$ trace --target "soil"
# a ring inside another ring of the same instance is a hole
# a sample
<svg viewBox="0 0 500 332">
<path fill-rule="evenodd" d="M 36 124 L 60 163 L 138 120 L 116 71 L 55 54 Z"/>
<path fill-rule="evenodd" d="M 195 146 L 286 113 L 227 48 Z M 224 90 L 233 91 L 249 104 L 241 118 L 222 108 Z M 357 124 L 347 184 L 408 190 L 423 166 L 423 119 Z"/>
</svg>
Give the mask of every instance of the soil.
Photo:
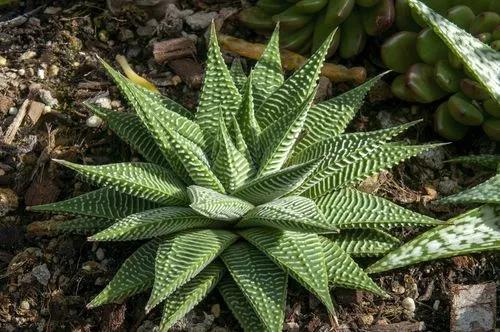
<svg viewBox="0 0 500 332">
<path fill-rule="evenodd" d="M 0 55 L 8 61 L 0 67 L 0 136 L 4 135 L 26 99 L 42 102 L 39 109 L 30 109 L 11 144 L 0 143 L 0 189 L 13 191 L 12 208 L 3 217 L 0 210 L 0 331 L 153 331 L 160 319 L 161 311 L 157 309 L 146 315 L 143 310 L 148 294 L 137 295 L 120 304 L 113 304 L 91 310 L 86 309 L 86 305 L 112 277 L 120 264 L 140 243 L 90 243 L 82 236 L 32 234 L 27 226 L 32 222 L 62 218 L 58 216 L 28 213 L 25 206 L 53 202 L 88 191 L 91 187 L 75 178 L 73 173 L 50 162 L 51 158 L 99 164 L 133 159 L 138 157 L 102 124 L 96 122 L 81 103 L 91 97 L 117 110 L 126 106 L 99 64 L 96 55 L 115 65 L 114 56 L 123 53 L 136 71 L 156 84 L 162 93 L 194 110 L 197 103 L 200 88 L 187 84 L 169 66 L 157 64 L 153 59 L 152 46 L 154 42 L 184 36 L 194 39 L 197 50 L 196 59 L 202 65 L 205 57 L 205 28 L 192 27 L 182 21 L 158 19 L 158 25 L 148 22 L 155 14 L 164 17 L 157 11 L 125 5 L 122 12 L 111 13 L 103 1 L 58 1 L 28 0 L 0 10 L 0 23 L 35 10 L 25 23 L 17 26 L 0 26 Z M 404 322 L 405 330 L 449 331 L 450 288 L 454 284 L 473 284 L 500 279 L 500 256 L 492 253 L 442 260 L 374 276 L 377 283 L 392 295 L 387 301 L 360 291 L 337 289 L 332 292 L 338 306 L 338 331 L 379 331 L 381 326 Z M 472 132 L 461 142 L 441 147 L 363 182 L 363 188 L 418 212 L 445 219 L 465 211 L 464 207 L 441 206 L 434 202 L 440 195 L 447 195 L 476 184 L 491 176 L 489 172 L 444 162 L 452 157 L 461 155 L 500 152 L 498 147 L 479 132 Z M 400 138 L 416 142 L 442 141 L 432 130 L 432 114 L 436 105 L 411 106 L 391 97 L 387 83 L 381 82 L 369 96 L 367 102 L 350 127 L 352 131 L 375 129 L 422 118 L 423 122 Z M 335 324 L 319 302 L 296 284 L 291 281 L 286 310 L 285 331 L 330 331 Z M 176 325 L 174 331 L 239 331 L 239 326 L 218 294 L 214 292 Z M 222 28 L 225 33 L 254 41 L 263 39 L 238 25 L 235 13 L 242 6 L 239 1 L 196 0 L 177 2 L 178 8 L 202 13 L 213 12 L 224 18 Z M 362 55 L 344 64 L 348 66 L 366 66 L 370 77 L 382 68 L 377 67 L 377 40 Z M 337 95 L 353 86 L 346 83 L 326 85 L 324 96 Z M 399 229 L 394 233 L 403 239 L 409 239 L 422 230 Z M 415 299 L 416 311 L 412 314 L 403 308 L 402 300 L 407 297 Z M 57 102 L 47 99 L 46 90 Z M 248 67 L 254 64 L 250 60 L 243 63 Z M 225 54 L 229 61 L 235 54 Z M 360 264 L 367 265 L 372 261 L 364 260 Z M 340 61 L 334 57 L 329 62 Z"/>
</svg>

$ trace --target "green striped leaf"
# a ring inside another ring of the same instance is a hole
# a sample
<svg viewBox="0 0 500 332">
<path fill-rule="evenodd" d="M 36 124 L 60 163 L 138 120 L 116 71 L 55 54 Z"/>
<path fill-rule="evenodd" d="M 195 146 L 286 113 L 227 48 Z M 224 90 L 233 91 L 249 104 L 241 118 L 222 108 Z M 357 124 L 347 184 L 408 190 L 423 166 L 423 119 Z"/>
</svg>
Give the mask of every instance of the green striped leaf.
<svg viewBox="0 0 500 332">
<path fill-rule="evenodd" d="M 303 105 L 306 99 L 315 91 L 317 82 L 324 60 L 333 38 L 334 32 L 332 32 L 319 49 L 305 62 L 303 66 L 296 71 L 257 108 L 255 114 L 258 122 L 263 129 L 283 116 L 288 112 L 296 109 Z"/>
<path fill-rule="evenodd" d="M 394 250 L 372 265 L 366 271 L 370 273 L 376 273 L 415 264 L 426 261 L 491 250 L 500 250 L 500 206 L 486 205 L 467 212 L 457 217 L 450 220 L 451 225 L 444 225 L 430 230 L 417 237 L 413 240 Z"/>
<path fill-rule="evenodd" d="M 164 208 L 154 209 L 130 215 L 125 218 L 118 221 L 108 228 L 90 237 L 89 241 L 119 241 L 138 240 L 151 238 L 169 234 L 189 229 L 200 228 L 210 228 L 222 226 L 223 223 L 212 220 L 200 215 L 195 211 L 189 208 L 183 207 L 162 207 Z"/>
<path fill-rule="evenodd" d="M 261 129 L 255 117 L 254 109 L 255 109 L 253 94 L 253 73 L 251 73 L 244 88 L 243 97 L 238 114 L 239 125 L 243 136 L 253 159 L 257 161 L 260 157 L 260 153 L 259 136 L 261 132 Z"/>
<path fill-rule="evenodd" d="M 206 156 L 199 146 L 195 145 L 176 133 L 175 131 L 165 128 L 164 135 L 164 139 L 171 143 L 172 149 L 172 155 L 175 155 L 177 160 L 180 160 L 185 170 L 193 182 L 198 185 L 224 193 L 225 189 L 210 167 L 209 162 Z"/>
<path fill-rule="evenodd" d="M 252 204 L 238 198 L 221 194 L 212 190 L 197 186 L 190 186 L 188 189 L 188 195 L 191 202 L 190 207 L 197 212 L 202 215 L 215 220 L 231 221 L 238 220 L 254 207 Z"/>
<path fill-rule="evenodd" d="M 260 226 L 277 228 L 283 230 L 320 233 L 328 233 L 337 231 L 337 228 L 326 220 L 323 214 L 312 200 L 308 198 L 299 196 L 289 196 L 284 198 L 278 199 L 262 205 L 260 205 L 249 211 L 237 225 L 239 227 L 244 228 Z"/>
<path fill-rule="evenodd" d="M 240 241 L 227 248 L 221 255 L 221 257 L 232 277 L 244 295 L 249 304 L 258 316 L 266 328 L 266 331 L 282 331 L 284 317 L 284 313 L 287 285 L 287 274 L 265 255 L 251 245 L 246 242 Z"/>
<path fill-rule="evenodd" d="M 243 69 L 241 62 L 239 58 L 235 58 L 232 63 L 231 65 L 230 72 L 232 79 L 235 85 L 240 92 L 242 92 L 246 83 L 247 79 L 247 77 Z"/>
<path fill-rule="evenodd" d="M 238 111 L 239 105 L 241 101 L 241 97 L 221 54 L 218 43 L 214 24 L 212 22 L 204 83 L 201 93 L 200 99 L 196 115 L 196 121 L 209 136 L 214 136 L 217 132 L 219 120 L 219 106 L 224 110 L 224 117 L 227 124 L 230 119 L 231 115 L 235 115 Z"/>
<path fill-rule="evenodd" d="M 248 241 L 266 254 L 269 258 L 286 271 L 301 284 L 315 295 L 327 308 L 330 313 L 334 312 L 333 305 L 328 288 L 328 277 L 323 250 L 318 235 L 288 231 L 281 231 L 276 229 L 256 228 L 252 228 L 239 231 L 238 233 Z"/>
<path fill-rule="evenodd" d="M 76 171 L 87 180 L 92 183 L 98 185 L 106 186 L 120 192 L 132 195 L 155 202 L 162 204 L 181 205 L 187 203 L 187 197 L 184 185 L 166 169 L 154 164 L 137 162 L 135 163 L 122 163 L 94 166 L 79 165 L 62 160 L 53 160 L 67 167 Z"/>
<path fill-rule="evenodd" d="M 416 0 L 408 0 L 409 5 L 417 15 L 423 19 L 446 44 L 451 51 L 461 60 L 467 70 L 491 95 L 495 99 L 497 103 L 500 103 L 500 53 L 448 20 L 437 13 L 420 1 Z"/>
<path fill-rule="evenodd" d="M 319 236 L 325 255 L 325 260 L 327 268 L 329 280 L 333 285 L 348 288 L 366 290 L 382 296 L 387 296 L 386 292 L 376 284 L 371 279 L 346 252 L 339 247 L 336 243 L 325 237 Z"/>
<path fill-rule="evenodd" d="M 400 246 L 401 242 L 392 235 L 380 230 L 374 229 L 357 229 L 355 230 L 343 230 L 338 234 L 326 236 L 333 242 L 337 244 L 343 251 L 352 256 L 360 257 L 371 256 L 378 256 L 383 255 Z"/>
<path fill-rule="evenodd" d="M 317 205 L 324 215 L 329 224 L 341 229 L 376 228 L 388 229 L 401 226 L 425 225 L 429 226 L 442 224 L 439 221 L 421 214 L 412 211 L 399 206 L 386 199 L 350 188 L 344 188 L 329 193 L 318 198 L 315 201 Z"/>
<path fill-rule="evenodd" d="M 256 173 L 255 171 L 244 153 L 241 152 L 235 145 L 229 134 L 225 122 L 221 116 L 219 119 L 219 128 L 217 138 L 217 151 L 216 151 L 212 169 L 214 173 L 228 192 L 232 192 L 243 184 Z"/>
<path fill-rule="evenodd" d="M 28 211 L 60 213 L 75 215 L 82 215 L 101 218 L 118 219 L 126 217 L 127 215 L 159 207 L 160 205 L 151 201 L 125 194 L 109 188 L 103 188 L 86 193 L 79 196 L 62 201 L 43 205 L 26 207 Z"/>
<path fill-rule="evenodd" d="M 255 101 L 255 109 L 258 109 L 260 106 L 267 98 L 271 94 L 279 88 L 283 84 L 284 80 L 282 69 L 279 42 L 279 25 L 277 25 L 266 47 L 259 60 L 253 69 L 251 75 L 254 75 L 255 79 L 252 83 L 253 87 L 252 95 Z"/>
<path fill-rule="evenodd" d="M 211 262 L 226 248 L 239 238 L 236 234 L 225 230 L 195 230 L 174 234 L 161 241 L 155 260 L 155 276 L 153 288 L 150 298 L 146 307 L 147 313 L 158 304 L 173 293 L 180 287 L 193 278 Z"/>
<path fill-rule="evenodd" d="M 285 195 L 296 189 L 318 165 L 318 161 L 310 161 L 305 163 L 288 167 L 276 172 L 263 177 L 252 180 L 240 187 L 231 194 L 256 205 L 268 202 Z"/>
<path fill-rule="evenodd" d="M 217 262 L 214 262 L 209 265 L 195 277 L 167 298 L 164 305 L 162 318 L 159 327 L 159 331 L 167 331 L 179 320 L 199 303 L 216 285 L 224 274 L 225 269 L 223 265 Z"/>
<path fill-rule="evenodd" d="M 156 252 L 158 248 L 159 241 L 155 239 L 144 244 L 129 257 L 124 262 L 115 275 L 102 292 L 95 297 L 86 307 L 93 308 L 108 303 L 124 299 L 152 287 L 154 280 L 154 264 Z"/>
<path fill-rule="evenodd" d="M 82 217 L 64 221 L 56 225 L 56 230 L 62 233 L 84 235 L 91 234 L 106 228 L 112 225 L 117 220 L 100 218 L 90 217 Z"/>
<path fill-rule="evenodd" d="M 223 298 L 225 303 L 226 303 L 233 314 L 239 322 L 245 332 L 256 332 L 265 331 L 265 328 L 259 318 L 246 299 L 244 295 L 236 283 L 231 276 L 226 274 L 218 284 L 217 287 Z"/>
<path fill-rule="evenodd" d="M 303 126 L 308 111 L 311 105 L 315 93 L 312 93 L 299 108 L 295 110 L 291 110 L 286 114 L 279 118 L 264 129 L 259 136 L 259 144 L 263 151 L 262 157 L 260 161 L 260 166 L 257 177 L 268 175 L 281 169 L 287 160 L 290 153 L 298 138 Z"/>
<path fill-rule="evenodd" d="M 83 104 L 90 109 L 92 113 L 100 117 L 106 121 L 110 129 L 114 131 L 117 135 L 145 158 L 149 162 L 165 167 L 169 167 L 169 165 L 155 141 L 153 137 L 149 133 L 146 127 L 142 124 L 140 119 L 135 114 L 114 111 L 86 103 Z"/>
<path fill-rule="evenodd" d="M 500 164 L 500 155 L 489 155 L 483 154 L 485 155 L 477 155 L 463 156 L 451 159 L 447 162 L 458 162 L 463 163 L 467 165 L 479 166 L 487 168 L 493 170 L 497 170 Z"/>
<path fill-rule="evenodd" d="M 349 123 L 363 104 L 365 97 L 371 89 L 386 73 L 382 73 L 361 85 L 340 95 L 312 106 L 308 113 L 307 117 L 304 124 L 304 129 L 307 133 L 298 143 L 295 149 L 296 153 L 315 143 L 341 134 L 346 128 Z"/>
<path fill-rule="evenodd" d="M 499 174 L 474 187 L 454 195 L 450 196 L 444 198 L 439 201 L 441 203 L 466 204 L 483 203 L 500 204 L 500 174 Z"/>
<path fill-rule="evenodd" d="M 352 185 L 383 170 L 390 168 L 405 160 L 444 144 L 410 145 L 398 145 L 402 143 L 390 143 L 372 151 L 370 157 L 362 156 L 351 159 L 346 157 L 345 163 L 339 163 L 331 164 L 327 168 L 319 169 L 309 177 L 315 179 L 311 181 L 307 180 L 307 184 L 296 190 L 293 194 L 300 194 L 307 197 L 314 198 L 319 197 L 331 191 Z"/>
<path fill-rule="evenodd" d="M 253 162 L 249 147 L 246 142 L 240 127 L 237 120 L 235 116 L 232 116 L 228 128 L 228 132 L 236 148 L 241 154 L 245 156 L 246 160 L 253 166 Z"/>
</svg>

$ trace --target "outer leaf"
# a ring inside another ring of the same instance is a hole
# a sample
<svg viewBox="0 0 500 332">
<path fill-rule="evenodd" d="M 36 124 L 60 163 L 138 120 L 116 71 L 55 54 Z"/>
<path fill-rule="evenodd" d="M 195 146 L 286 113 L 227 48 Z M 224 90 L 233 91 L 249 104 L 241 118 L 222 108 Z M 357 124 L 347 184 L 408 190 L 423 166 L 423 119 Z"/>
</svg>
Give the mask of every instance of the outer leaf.
<svg viewBox="0 0 500 332">
<path fill-rule="evenodd" d="M 238 198 L 221 194 L 212 190 L 197 186 L 190 186 L 188 189 L 188 195 L 191 202 L 190 207 L 197 212 L 202 215 L 212 219 L 218 220 L 231 221 L 238 220 L 254 207 L 252 204 Z"/>
<path fill-rule="evenodd" d="M 155 278 L 152 292 L 146 308 L 146 312 L 150 310 L 166 298 L 175 292 L 179 287 L 183 285 L 194 277 L 212 261 L 226 248 L 234 242 L 239 237 L 234 233 L 223 230 L 195 230 L 175 234 L 168 237 L 160 243 L 155 261 Z"/>
<path fill-rule="evenodd" d="M 154 164 L 146 163 L 122 163 L 94 166 L 90 166 L 80 165 L 65 161 L 53 159 L 57 162 L 76 171 L 87 180 L 97 185 L 103 185 L 123 193 L 132 195 L 162 204 L 181 205 L 187 203 L 187 197 L 184 185 L 166 169 Z"/>
<path fill-rule="evenodd" d="M 500 250 L 500 206 L 485 205 L 481 207 L 467 212 L 451 220 L 453 224 L 441 226 L 428 231 L 422 234 L 413 240 L 391 252 L 368 268 L 367 272 L 373 273 L 385 271 L 422 262 L 432 260 L 454 256 L 490 250 Z"/>
<path fill-rule="evenodd" d="M 49 204 L 27 207 L 28 211 L 42 212 L 65 213 L 75 215 L 82 215 L 103 218 L 118 219 L 126 217 L 127 215 L 159 207 L 159 204 L 143 199 L 139 198 L 116 191 L 109 188 L 102 188 L 97 190 L 83 194 L 79 196 L 62 201 Z"/>
<path fill-rule="evenodd" d="M 378 285 L 373 282 L 370 278 L 347 253 L 340 248 L 336 243 L 325 237 L 320 236 L 320 240 L 323 246 L 328 274 L 330 282 L 335 285 L 347 288 L 366 290 L 383 296 L 388 295 Z"/>
<path fill-rule="evenodd" d="M 261 204 L 283 196 L 295 190 L 317 166 L 318 162 L 314 160 L 305 163 L 288 167 L 269 175 L 259 178 L 257 178 L 245 184 L 232 193 L 235 196 L 245 200 L 254 204 Z"/>
<path fill-rule="evenodd" d="M 497 170 L 500 163 L 500 155 L 489 155 L 483 154 L 485 155 L 477 155 L 463 156 L 459 157 L 449 160 L 449 162 L 458 162 L 466 164 L 475 165 L 483 167 L 494 170 Z"/>
<path fill-rule="evenodd" d="M 275 264 L 266 256 L 257 249 L 246 242 L 241 241 L 232 245 L 221 254 L 221 257 L 238 286 L 255 312 L 259 317 L 266 328 L 266 331 L 282 331 L 284 317 L 284 313 L 287 285 L 287 274 Z"/>
<path fill-rule="evenodd" d="M 267 97 L 271 94 L 283 84 L 284 80 L 281 63 L 279 40 L 279 25 L 277 25 L 261 57 L 253 69 L 252 74 L 255 78 L 252 83 L 253 87 L 253 96 L 255 100 L 255 110 L 267 99 Z"/>
<path fill-rule="evenodd" d="M 142 124 L 140 119 L 135 114 L 113 111 L 94 105 L 84 103 L 92 112 L 107 121 L 109 128 L 113 130 L 119 137 L 127 143 L 135 150 L 141 154 L 147 161 L 165 167 L 169 167 L 169 165 L 155 141 L 153 137 L 149 133 L 146 127 Z"/>
<path fill-rule="evenodd" d="M 264 326 L 255 312 L 234 280 L 228 274 L 218 283 L 217 287 L 223 298 L 225 303 L 227 304 L 233 314 L 237 319 L 245 332 L 257 332 L 266 331 Z"/>
<path fill-rule="evenodd" d="M 338 228 L 350 229 L 365 228 L 391 228 L 399 226 L 420 225 L 437 225 L 442 223 L 437 220 L 401 207 L 385 199 L 350 188 L 345 188 L 328 193 L 315 200 L 317 205 L 323 213 L 328 223 Z"/>
<path fill-rule="evenodd" d="M 88 304 L 89 309 L 95 307 L 131 296 L 145 290 L 153 285 L 154 277 L 154 261 L 159 242 L 155 239 L 143 245 L 128 258 L 125 261 L 117 272 L 114 277 L 101 293 Z"/>
<path fill-rule="evenodd" d="M 500 104 L 500 53 L 458 27 L 454 24 L 435 12 L 420 1 L 416 0 L 408 0 L 409 5 L 434 31 L 447 45 L 450 50 L 457 56 L 476 80 L 480 82 L 496 101 Z"/>
<path fill-rule="evenodd" d="M 359 229 L 355 230 L 346 230 L 342 231 L 338 234 L 326 236 L 335 243 L 344 251 L 349 255 L 361 257 L 366 256 L 378 256 L 383 255 L 400 246 L 400 241 L 393 236 L 383 231 L 375 229 Z"/>
<path fill-rule="evenodd" d="M 247 79 L 247 77 L 243 69 L 241 62 L 239 58 L 235 58 L 232 63 L 231 65 L 230 72 L 232 78 L 235 85 L 240 92 L 242 91 L 246 83 Z"/>
<path fill-rule="evenodd" d="M 216 285 L 224 274 L 225 269 L 223 265 L 217 262 L 214 262 L 209 265 L 196 276 L 166 299 L 161 322 L 159 328 L 160 331 L 166 331 L 171 328 L 174 324 L 198 304 Z"/>
<path fill-rule="evenodd" d="M 235 145 L 229 134 L 225 123 L 222 117 L 219 120 L 219 129 L 217 137 L 217 150 L 212 169 L 227 191 L 232 192 L 243 184 L 256 173 L 246 156 Z"/>
<path fill-rule="evenodd" d="M 362 105 L 365 97 L 370 90 L 386 73 L 379 75 L 359 86 L 343 94 L 312 106 L 308 113 L 307 117 L 304 124 L 304 129 L 307 133 L 298 143 L 294 151 L 298 152 L 315 143 L 341 134 L 355 115 Z"/>
<path fill-rule="evenodd" d="M 237 113 L 241 101 L 241 97 L 221 54 L 216 35 L 215 27 L 212 23 L 204 83 L 196 115 L 196 121 L 207 134 L 214 136 L 217 132 L 219 117 L 219 106 L 224 110 L 224 116 L 227 124 L 232 115 Z"/>
<path fill-rule="evenodd" d="M 326 220 L 324 216 L 313 201 L 305 197 L 295 196 L 289 196 L 284 198 L 278 199 L 262 205 L 258 206 L 247 213 L 241 221 L 236 225 L 242 228 L 260 226 L 277 228 L 283 230 L 320 233 L 337 232 L 337 228 Z"/>
<path fill-rule="evenodd" d="M 163 136 L 172 146 L 172 153 L 181 163 L 195 184 L 221 192 L 225 192 L 225 189 L 210 167 L 209 163 L 203 151 L 196 145 L 190 142 L 170 129 L 166 129 Z"/>
<path fill-rule="evenodd" d="M 260 148 L 259 136 L 261 132 L 261 129 L 255 117 L 254 109 L 255 110 L 253 94 L 253 73 L 251 73 L 244 88 L 243 95 L 243 99 L 238 114 L 239 125 L 243 136 L 252 156 L 254 160 L 258 160 L 260 157 Z"/>
<path fill-rule="evenodd" d="M 288 231 L 281 231 L 276 229 L 254 228 L 238 231 L 249 242 L 254 245 L 266 254 L 277 264 L 285 270 L 295 279 L 319 298 L 325 305 L 330 313 L 334 312 L 333 305 L 328 288 L 328 278 L 323 250 L 318 235 Z"/>
<path fill-rule="evenodd" d="M 477 203 L 483 203 L 500 204 L 500 174 L 499 174 L 474 187 L 451 196 L 446 197 L 440 200 L 440 203 L 470 204 Z"/>
<path fill-rule="evenodd" d="M 305 187 L 310 186 L 302 192 L 300 188 L 293 193 L 300 194 L 307 197 L 313 198 L 318 197 L 331 191 L 352 185 L 362 180 L 383 170 L 394 166 L 402 161 L 444 144 L 438 144 L 418 145 L 414 146 L 410 145 L 399 145 L 395 143 L 385 145 L 378 149 L 374 150 L 369 158 L 358 158 L 351 163 L 346 160 L 346 164 L 341 164 L 337 168 L 333 164 L 324 172 L 325 168 L 317 171 L 319 173 L 310 175 L 315 177 L 314 184 L 308 183 Z"/>
<path fill-rule="evenodd" d="M 90 237 L 89 241 L 122 241 L 146 239 L 156 237 L 194 228 L 209 228 L 222 226 L 222 223 L 212 220 L 200 215 L 190 208 L 180 207 L 164 207 L 162 208 L 150 210 L 130 215 L 125 218 L 118 221 L 108 228 Z"/>
<path fill-rule="evenodd" d="M 56 225 L 56 230 L 63 233 L 84 235 L 93 233 L 99 231 L 112 225 L 116 220 L 109 219 L 89 217 L 82 217 L 65 221 Z"/>
<path fill-rule="evenodd" d="M 263 129 L 284 115 L 290 110 L 294 110 L 300 107 L 310 95 L 314 92 L 319 75 L 327 52 L 331 44 L 335 32 L 332 32 L 322 45 L 307 61 L 307 62 L 290 77 L 259 106 L 256 113 L 256 118 Z"/>
<path fill-rule="evenodd" d="M 280 170 L 285 163 L 293 147 L 296 142 L 303 127 L 304 122 L 313 99 L 315 93 L 312 93 L 302 105 L 298 108 L 289 112 L 272 123 L 262 131 L 259 137 L 259 143 L 263 150 L 263 154 L 260 162 L 260 166 L 257 177 L 261 177 Z"/>
</svg>

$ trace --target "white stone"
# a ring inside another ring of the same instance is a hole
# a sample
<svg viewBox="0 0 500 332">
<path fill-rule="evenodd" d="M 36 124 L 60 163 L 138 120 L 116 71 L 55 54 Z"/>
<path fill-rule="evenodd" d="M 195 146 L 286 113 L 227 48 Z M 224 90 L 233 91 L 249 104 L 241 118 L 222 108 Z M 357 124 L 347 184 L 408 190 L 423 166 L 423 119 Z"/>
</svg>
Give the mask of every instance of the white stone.
<svg viewBox="0 0 500 332">
<path fill-rule="evenodd" d="M 95 115 L 91 115 L 86 121 L 86 125 L 91 128 L 96 128 L 101 126 L 103 122 L 103 120 L 99 117 Z"/>
<path fill-rule="evenodd" d="M 39 68 L 37 71 L 37 75 L 39 79 L 40 78 L 41 80 L 45 79 L 45 70 L 43 68 Z"/>
<path fill-rule="evenodd" d="M 103 249 L 102 248 L 98 248 L 96 252 L 96 258 L 100 261 L 101 261 L 105 258 L 105 254 Z"/>
<path fill-rule="evenodd" d="M 42 264 L 37 266 L 32 269 L 31 273 L 39 283 L 45 286 L 47 286 L 51 276 L 51 274 L 46 264 Z"/>
<path fill-rule="evenodd" d="M 25 52 L 20 55 L 19 60 L 23 61 L 31 59 L 35 57 L 36 57 L 37 53 L 33 51 L 30 50 Z"/>
<path fill-rule="evenodd" d="M 211 21 L 217 17 L 217 13 L 215 12 L 197 12 L 192 15 L 186 17 L 186 22 L 192 30 L 202 30 L 206 28 L 210 25 Z"/>
<path fill-rule="evenodd" d="M 412 313 L 414 312 L 416 308 L 414 300 L 410 297 L 407 297 L 403 299 L 401 305 L 402 303 L 403 308 Z"/>
<path fill-rule="evenodd" d="M 9 110 L 9 115 L 16 115 L 18 112 L 18 108 L 14 107 L 10 107 Z"/>
<path fill-rule="evenodd" d="M 5 57 L 1 56 L 0 57 L 0 67 L 2 66 L 6 66 L 7 62 L 7 59 Z"/>
</svg>

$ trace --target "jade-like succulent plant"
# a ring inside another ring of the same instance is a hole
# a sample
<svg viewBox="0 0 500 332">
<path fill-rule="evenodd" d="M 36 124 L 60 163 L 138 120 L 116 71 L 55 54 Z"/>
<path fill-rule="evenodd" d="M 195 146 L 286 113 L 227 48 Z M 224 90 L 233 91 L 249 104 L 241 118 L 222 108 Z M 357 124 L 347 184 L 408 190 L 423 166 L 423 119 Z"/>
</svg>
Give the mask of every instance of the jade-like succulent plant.
<svg viewBox="0 0 500 332">
<path fill-rule="evenodd" d="M 338 28 L 335 34 L 333 43 L 328 54 L 332 55 L 338 50 L 341 58 L 350 58 L 360 53 L 364 48 L 368 36 L 378 36 L 390 28 L 394 20 L 394 0 L 303 0 L 295 1 L 273 0 L 258 0 L 255 6 L 243 10 L 240 14 L 240 21 L 247 26 L 259 32 L 265 33 L 271 31 L 279 21 L 282 33 L 281 38 L 281 47 L 301 53 L 307 53 L 317 50 L 331 32 Z"/>
<path fill-rule="evenodd" d="M 449 140 L 459 140 L 465 136 L 470 126 L 481 126 L 491 140 L 500 140 L 500 104 L 492 98 L 481 84 L 476 81 L 473 73 L 463 67 L 462 60 L 449 50 L 447 45 L 434 31 L 432 27 L 427 27 L 425 22 L 408 7 L 407 0 L 396 1 L 396 26 L 402 30 L 386 40 L 381 49 L 381 57 L 386 66 L 401 74 L 392 81 L 392 92 L 399 98 L 410 102 L 431 103 L 445 98 L 449 98 L 440 104 L 435 115 L 435 128 L 438 133 Z M 422 1 L 460 28 L 468 32 L 500 54 L 500 5 L 498 0 L 469 0 L 447 1 L 428 0 Z"/>
<path fill-rule="evenodd" d="M 123 113 L 88 105 L 90 110 L 107 121 L 108 126 L 142 155 L 145 161 L 92 166 L 58 160 L 61 164 L 74 170 L 84 179 L 103 188 L 60 202 L 30 208 L 35 211 L 63 213 L 80 216 L 57 225 L 57 230 L 80 233 L 96 233 L 89 237 L 89 241 L 117 241 L 140 240 L 145 241 L 123 264 L 106 288 L 90 302 L 89 308 L 117 301 L 152 288 L 146 311 L 164 302 L 160 331 L 166 331 L 214 289 L 218 290 L 244 329 L 250 331 L 282 331 L 288 278 L 293 278 L 316 296 L 330 313 L 334 312 L 329 285 L 365 289 L 383 296 L 385 292 L 374 283 L 351 256 L 374 256 L 383 254 L 398 246 L 399 240 L 386 232 L 393 227 L 410 225 L 431 226 L 439 221 L 405 209 L 385 199 L 356 190 L 354 185 L 365 178 L 435 146 L 388 142 L 413 124 L 371 132 L 343 134 L 344 130 L 378 77 L 338 97 L 313 105 L 317 81 L 323 61 L 333 38 L 332 33 L 313 56 L 285 81 L 281 69 L 277 29 L 259 62 L 247 78 L 238 65 L 230 71 L 224 62 L 212 27 L 206 74 L 197 112 L 193 114 L 177 103 L 131 82 L 105 63 L 105 67 L 136 113 Z"/>
</svg>

